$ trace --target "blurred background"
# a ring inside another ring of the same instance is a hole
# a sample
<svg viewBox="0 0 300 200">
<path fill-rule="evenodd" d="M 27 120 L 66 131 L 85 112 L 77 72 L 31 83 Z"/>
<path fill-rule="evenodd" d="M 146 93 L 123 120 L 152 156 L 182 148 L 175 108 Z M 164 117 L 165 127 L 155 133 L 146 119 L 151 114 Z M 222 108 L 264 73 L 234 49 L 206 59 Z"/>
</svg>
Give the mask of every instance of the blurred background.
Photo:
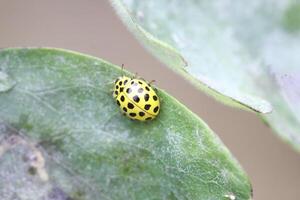
<svg viewBox="0 0 300 200">
<path fill-rule="evenodd" d="M 296 153 L 287 145 L 275 136 L 272 132 L 255 114 L 227 107 L 217 102 L 194 88 L 187 82 L 169 70 L 147 52 L 128 31 L 118 18 L 107 0 L 28 0 L 24 1 L 16 0 L 0 0 L 0 48 L 11 47 L 53 47 L 69 49 L 93 55 L 104 59 L 117 65 L 125 64 L 126 69 L 132 72 L 136 72 L 147 80 L 156 79 L 156 85 L 174 96 L 204 120 L 222 140 L 241 164 L 250 177 L 253 187 L 255 200 L 300 200 L 300 154 Z"/>
</svg>

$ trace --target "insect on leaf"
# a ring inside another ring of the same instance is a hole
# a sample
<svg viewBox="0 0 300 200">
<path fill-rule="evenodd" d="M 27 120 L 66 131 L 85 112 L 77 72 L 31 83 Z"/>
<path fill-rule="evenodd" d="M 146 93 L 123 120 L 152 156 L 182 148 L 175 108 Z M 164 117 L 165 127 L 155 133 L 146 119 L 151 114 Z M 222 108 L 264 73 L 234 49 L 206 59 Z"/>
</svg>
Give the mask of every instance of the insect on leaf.
<svg viewBox="0 0 300 200">
<path fill-rule="evenodd" d="M 160 113 L 154 120 L 145 123 L 131 120 L 122 116 L 111 92 L 113 85 L 108 84 L 124 73 L 120 68 L 100 59 L 69 51 L 53 49 L 8 49 L 0 51 L 0 70 L 15 82 L 14 87 L 5 92 L 0 92 L 0 199 L 77 199 L 84 200 L 107 199 L 144 199 L 226 199 L 230 196 L 247 200 L 251 198 L 251 187 L 248 178 L 237 162 L 219 139 L 204 122 L 175 99 L 159 89 L 157 93 L 163 101 Z"/>
</svg>

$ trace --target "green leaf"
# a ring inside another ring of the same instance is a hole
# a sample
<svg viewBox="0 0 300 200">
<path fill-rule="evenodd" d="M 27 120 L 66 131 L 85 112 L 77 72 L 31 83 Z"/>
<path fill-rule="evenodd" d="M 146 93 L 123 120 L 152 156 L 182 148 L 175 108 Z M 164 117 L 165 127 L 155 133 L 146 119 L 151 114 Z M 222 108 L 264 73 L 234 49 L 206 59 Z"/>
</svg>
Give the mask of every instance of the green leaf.
<svg viewBox="0 0 300 200">
<path fill-rule="evenodd" d="M 230 33 L 224 33 L 224 27 L 219 25 L 219 23 L 214 21 L 209 11 L 201 12 L 207 8 L 201 9 L 200 1 L 181 1 L 177 0 L 171 2 L 166 0 L 160 1 L 125 1 L 133 16 L 131 16 L 126 8 L 119 0 L 111 0 L 117 12 L 128 27 L 145 46 L 149 50 L 170 68 L 191 82 L 197 87 L 227 105 L 263 113 L 268 113 L 272 109 L 269 103 L 253 93 L 244 92 L 248 85 L 242 85 L 243 79 L 249 79 L 249 72 L 244 71 L 240 66 L 253 64 L 249 58 L 235 42 Z M 236 55 L 237 51 L 240 58 Z"/>
<path fill-rule="evenodd" d="M 292 0 L 282 1 L 273 0 L 267 1 L 256 0 L 252 1 L 181 1 L 177 0 L 171 1 L 164 0 L 144 1 L 124 0 L 125 5 L 119 0 L 112 0 L 113 5 L 123 21 L 144 45 L 148 49 L 169 67 L 190 81 L 197 87 L 225 104 L 255 111 L 259 114 L 270 112 L 273 106 L 273 113 L 261 116 L 284 140 L 292 144 L 296 149 L 300 151 L 300 56 L 300 3 Z"/>
<path fill-rule="evenodd" d="M 162 100 L 161 112 L 157 118 L 152 121 L 144 123 L 130 120 L 122 115 L 111 94 L 112 82 L 119 76 L 128 73 L 109 63 L 99 59 L 88 56 L 62 50 L 48 49 L 9 49 L 0 51 L 0 65 L 1 73 L 5 73 L 15 83 L 14 87 L 6 92 L 0 92 L 0 199 L 65 199 L 69 198 L 82 200 L 95 199 L 232 199 L 251 199 L 251 186 L 247 177 L 237 162 L 231 155 L 218 138 L 203 121 L 172 97 L 158 89 L 158 94 Z"/>
<path fill-rule="evenodd" d="M 5 73 L 0 71 L 0 92 L 5 92 L 12 88 L 14 86 L 15 82 Z"/>
</svg>

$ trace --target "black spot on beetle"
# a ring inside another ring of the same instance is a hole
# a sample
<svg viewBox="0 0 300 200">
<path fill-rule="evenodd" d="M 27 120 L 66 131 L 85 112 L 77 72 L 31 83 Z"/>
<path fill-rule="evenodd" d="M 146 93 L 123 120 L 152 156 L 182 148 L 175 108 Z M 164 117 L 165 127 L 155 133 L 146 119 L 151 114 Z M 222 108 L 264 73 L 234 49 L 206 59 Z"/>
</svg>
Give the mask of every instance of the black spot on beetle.
<svg viewBox="0 0 300 200">
<path fill-rule="evenodd" d="M 128 93 L 128 94 L 132 92 L 132 89 L 131 88 L 127 88 L 126 92 Z"/>
<path fill-rule="evenodd" d="M 137 104 L 140 100 L 140 99 L 136 94 L 134 97 L 133 95 L 133 99 Z"/>
<path fill-rule="evenodd" d="M 154 101 L 157 101 L 158 98 L 155 94 L 153 97 Z"/>
<path fill-rule="evenodd" d="M 139 112 L 139 116 L 143 117 L 145 114 L 144 112 Z"/>
<path fill-rule="evenodd" d="M 128 81 L 129 80 L 125 80 L 124 83 L 125 86 L 126 84 Z"/>
<path fill-rule="evenodd" d="M 128 103 L 127 106 L 129 109 L 133 109 L 134 107 L 135 106 L 131 103 Z"/>
<path fill-rule="evenodd" d="M 136 115 L 136 113 L 131 113 L 129 114 L 131 117 L 135 117 Z"/>
<path fill-rule="evenodd" d="M 149 87 L 147 86 L 144 88 L 148 91 L 150 91 Z"/>
<path fill-rule="evenodd" d="M 133 81 L 131 81 L 131 85 L 132 85 L 136 82 Z"/>
<path fill-rule="evenodd" d="M 119 87 L 120 86 L 116 85 L 116 89 L 119 89 Z"/>
<path fill-rule="evenodd" d="M 119 100 L 117 100 L 117 103 L 120 107 L 120 103 Z"/>
<path fill-rule="evenodd" d="M 145 110 L 149 110 L 151 106 L 150 104 L 146 104 L 144 107 Z"/>
<path fill-rule="evenodd" d="M 160 107 L 156 106 L 153 111 L 154 111 L 155 114 L 158 110 L 159 108 Z"/>
<path fill-rule="evenodd" d="M 120 87 L 122 85 L 122 81 L 120 81 L 119 83 Z"/>
<path fill-rule="evenodd" d="M 148 101 L 149 99 L 149 94 L 145 94 L 144 97 L 145 101 Z"/>
<path fill-rule="evenodd" d="M 140 81 L 137 82 L 141 85 L 144 84 Z"/>
<path fill-rule="evenodd" d="M 120 99 L 123 103 L 125 99 L 126 98 L 122 95 Z"/>
<path fill-rule="evenodd" d="M 118 91 L 115 91 L 115 95 L 118 95 Z"/>
<path fill-rule="evenodd" d="M 149 117 L 144 120 L 151 120 L 152 118 L 153 117 Z"/>
<path fill-rule="evenodd" d="M 120 92 L 123 92 L 124 88 L 125 87 L 121 87 L 120 90 Z"/>
<path fill-rule="evenodd" d="M 125 107 L 123 107 L 123 111 L 126 112 L 127 112 L 127 108 Z"/>
</svg>

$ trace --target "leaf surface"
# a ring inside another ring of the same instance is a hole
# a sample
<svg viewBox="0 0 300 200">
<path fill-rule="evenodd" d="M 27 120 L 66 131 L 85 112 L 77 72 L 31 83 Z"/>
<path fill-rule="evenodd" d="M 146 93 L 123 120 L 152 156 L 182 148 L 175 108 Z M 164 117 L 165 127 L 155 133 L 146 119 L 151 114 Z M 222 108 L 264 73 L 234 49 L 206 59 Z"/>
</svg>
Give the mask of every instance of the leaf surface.
<svg viewBox="0 0 300 200">
<path fill-rule="evenodd" d="M 247 177 L 237 162 L 209 127 L 194 114 L 172 97 L 158 89 L 158 94 L 162 100 L 161 112 L 155 120 L 144 123 L 132 121 L 121 115 L 120 111 L 111 94 L 112 81 L 124 73 L 120 68 L 102 60 L 73 52 L 54 49 L 8 49 L 0 51 L 0 70 L 4 75 L 15 83 L 11 89 L 0 92 L 0 199 L 39 199 L 56 200 L 77 199 L 82 200 L 113 199 L 230 199 L 231 194 L 237 199 L 251 199 L 251 186 Z"/>
<path fill-rule="evenodd" d="M 300 4 L 292 0 L 282 1 L 274 0 L 262 1 L 258 0 L 250 1 L 235 1 L 231 0 L 221 1 L 182 1 L 176 0 L 172 1 L 162 0 L 147 1 L 127 0 L 111 0 L 120 17 L 131 31 L 135 34 L 141 43 L 169 67 L 193 83 L 196 87 L 228 105 L 254 111 L 260 114 L 269 113 L 273 109 L 273 113 L 261 116 L 282 138 L 290 143 L 295 149 L 300 150 L 300 66 Z"/>
</svg>

